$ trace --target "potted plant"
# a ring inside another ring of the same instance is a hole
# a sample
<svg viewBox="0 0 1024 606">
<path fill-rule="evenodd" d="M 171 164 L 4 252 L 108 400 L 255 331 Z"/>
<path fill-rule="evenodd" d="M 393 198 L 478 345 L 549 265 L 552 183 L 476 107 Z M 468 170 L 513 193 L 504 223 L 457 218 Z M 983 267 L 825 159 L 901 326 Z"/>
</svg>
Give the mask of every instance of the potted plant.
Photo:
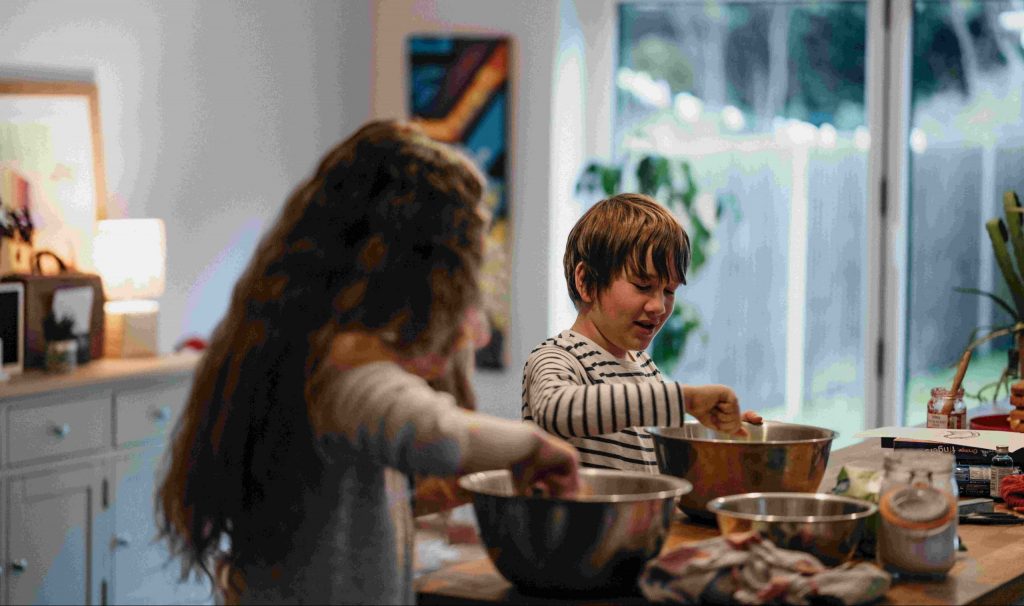
<svg viewBox="0 0 1024 606">
<path fill-rule="evenodd" d="M 599 193 L 607 197 L 623 192 L 623 177 L 629 170 L 635 179 L 635 189 L 629 190 L 647 195 L 660 202 L 680 218 L 690 238 L 691 258 L 688 273 L 688 280 L 699 274 L 711 251 L 714 231 L 721 217 L 728 207 L 738 219 L 739 213 L 732 197 L 718 197 L 702 194 L 694 177 L 691 165 L 688 161 L 657 154 L 649 153 L 639 157 L 633 165 L 631 158 L 620 162 L 606 162 L 592 161 L 586 165 L 576 185 L 577 193 Z M 700 333 L 706 340 L 706 335 L 701 331 L 703 319 L 699 311 L 689 302 L 678 300 L 671 315 L 651 346 L 651 356 L 666 374 L 670 374 L 682 356 L 691 336 Z M 713 205 L 710 209 L 701 206 Z"/>
<path fill-rule="evenodd" d="M 1001 326 L 985 327 L 975 330 L 961 358 L 961 368 L 965 368 L 973 350 L 984 343 L 1003 336 L 1013 336 L 1014 344 L 1010 351 L 1009 362 L 999 379 L 982 387 L 975 396 L 980 401 L 985 390 L 994 387 L 992 399 L 994 404 L 1002 387 L 1009 393 L 1009 379 L 1011 375 L 1024 378 L 1024 298 L 1024 229 L 1024 211 L 1015 191 L 1006 191 L 1003 196 L 1004 218 L 993 218 L 985 223 L 997 264 L 1009 290 L 1010 302 L 995 293 L 974 288 L 956 287 L 957 292 L 986 296 L 1010 316 L 1011 322 Z M 962 376 L 962 370 L 957 374 Z"/>
<path fill-rule="evenodd" d="M 78 345 L 77 340 L 73 332 L 74 320 L 71 316 L 63 316 L 58 319 L 52 312 L 44 318 L 43 327 L 44 338 L 46 342 L 46 348 L 44 362 L 45 369 L 49 372 L 60 372 L 64 373 L 73 371 L 76 366 Z"/>
</svg>

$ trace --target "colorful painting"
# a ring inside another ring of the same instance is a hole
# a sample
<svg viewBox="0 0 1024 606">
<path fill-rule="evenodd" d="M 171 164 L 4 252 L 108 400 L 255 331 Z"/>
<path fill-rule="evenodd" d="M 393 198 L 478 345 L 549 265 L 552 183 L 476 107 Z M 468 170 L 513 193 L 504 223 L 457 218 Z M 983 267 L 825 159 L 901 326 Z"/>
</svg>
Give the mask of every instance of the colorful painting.
<svg viewBox="0 0 1024 606">
<path fill-rule="evenodd" d="M 482 274 L 483 306 L 491 326 L 491 339 L 488 345 L 477 352 L 477 367 L 503 369 L 508 365 L 507 346 L 510 313 L 511 255 L 511 239 L 507 180 L 509 44 L 508 38 L 489 38 L 442 36 L 412 36 L 408 45 L 411 118 L 422 126 L 433 138 L 457 146 L 475 161 L 489 181 L 484 201 L 490 209 L 492 220 L 486 239 L 485 263 Z"/>
</svg>

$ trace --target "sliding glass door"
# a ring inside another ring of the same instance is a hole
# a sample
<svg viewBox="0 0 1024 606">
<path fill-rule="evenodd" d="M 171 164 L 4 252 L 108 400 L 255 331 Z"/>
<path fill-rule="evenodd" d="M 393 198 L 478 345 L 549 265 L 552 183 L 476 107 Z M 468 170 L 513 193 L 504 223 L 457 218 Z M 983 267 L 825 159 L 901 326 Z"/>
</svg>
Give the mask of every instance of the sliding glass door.
<svg viewBox="0 0 1024 606">
<path fill-rule="evenodd" d="M 1013 318 L 989 297 L 956 288 L 986 291 L 1011 301 L 996 262 L 984 222 L 1003 215 L 1002 194 L 1009 189 L 1024 195 L 1024 9 L 1024 3 L 1013 0 L 958 1 L 920 0 L 913 4 L 912 22 L 911 99 L 910 129 L 906 141 L 909 170 L 908 187 L 908 222 L 905 417 L 907 423 L 923 423 L 929 388 L 951 383 L 953 367 L 977 329 L 984 330 L 1013 323 Z M 1009 337 L 982 346 L 974 353 L 965 382 L 968 406 L 991 400 L 1008 361 Z"/>
<path fill-rule="evenodd" d="M 875 371 L 867 326 L 873 276 L 868 263 L 869 154 L 872 147 L 868 95 L 868 4 L 864 2 L 796 2 L 681 2 L 625 3 L 620 6 L 620 57 L 616 79 L 616 151 L 630 164 L 650 154 L 667 156 L 677 167 L 686 163 L 697 193 L 684 221 L 696 240 L 698 264 L 677 298 L 693 323 L 679 363 L 666 371 L 676 379 L 693 383 L 716 382 L 734 386 L 745 408 L 755 409 L 770 418 L 837 428 L 848 441 L 866 422 L 868 376 Z"/>
<path fill-rule="evenodd" d="M 839 429 L 846 444 L 864 426 L 923 423 L 930 387 L 949 385 L 957 359 L 973 336 L 1014 319 L 985 291 L 1009 300 L 984 223 L 1002 215 L 1003 191 L 1024 192 L 1024 3 L 1019 0 L 787 1 L 773 2 L 623 2 L 619 4 L 620 36 L 616 78 L 615 153 L 630 167 L 649 154 L 668 156 L 692 193 L 684 218 L 699 249 L 691 282 L 679 292 L 688 327 L 680 361 L 664 371 L 685 382 L 721 382 L 735 387 L 744 405 L 772 417 Z M 969 406 L 993 395 L 992 387 L 1007 366 L 1008 339 L 992 341 L 976 351 L 965 381 Z"/>
</svg>

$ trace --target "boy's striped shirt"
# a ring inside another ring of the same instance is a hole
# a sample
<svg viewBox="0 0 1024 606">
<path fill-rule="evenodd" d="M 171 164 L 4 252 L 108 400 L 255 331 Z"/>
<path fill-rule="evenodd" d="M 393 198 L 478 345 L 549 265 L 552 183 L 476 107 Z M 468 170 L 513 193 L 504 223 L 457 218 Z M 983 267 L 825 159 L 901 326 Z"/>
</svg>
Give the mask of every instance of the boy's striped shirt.
<svg viewBox="0 0 1024 606">
<path fill-rule="evenodd" d="M 678 426 L 684 422 L 684 397 L 682 384 L 665 380 L 647 352 L 631 352 L 630 359 L 620 361 L 588 338 L 568 329 L 555 337 L 546 340 L 530 353 L 524 369 L 521 416 L 524 420 L 533 421 L 550 433 L 565 438 L 580 451 L 582 466 L 658 472 L 652 437 L 642 428 L 646 426 Z"/>
</svg>

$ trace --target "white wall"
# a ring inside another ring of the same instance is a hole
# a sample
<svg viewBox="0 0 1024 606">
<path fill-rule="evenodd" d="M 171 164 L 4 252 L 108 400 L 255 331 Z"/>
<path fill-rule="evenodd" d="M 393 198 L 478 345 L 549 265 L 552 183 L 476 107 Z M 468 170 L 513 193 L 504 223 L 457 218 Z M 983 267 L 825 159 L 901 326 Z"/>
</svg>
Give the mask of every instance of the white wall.
<svg viewBox="0 0 1024 606">
<path fill-rule="evenodd" d="M 552 71 L 556 45 L 558 0 L 532 0 L 528 3 L 467 0 L 391 0 L 376 4 L 374 56 L 375 74 L 371 105 L 374 118 L 403 117 L 408 115 L 405 39 L 409 33 L 460 32 L 508 35 L 512 37 L 511 56 L 509 159 L 508 172 L 513 239 L 510 333 L 508 339 L 510 366 L 504 371 L 477 371 L 474 383 L 481 411 L 518 419 L 522 368 L 529 350 L 547 336 L 550 299 L 546 283 L 551 248 L 548 240 L 551 127 Z"/>
<path fill-rule="evenodd" d="M 521 0 L 251 1 L 6 0 L 0 4 L 0 77 L 90 78 L 99 86 L 110 217 L 163 217 L 168 230 L 168 288 L 161 300 L 160 349 L 167 352 L 184 334 L 208 335 L 225 310 L 232 286 L 264 228 L 292 188 L 311 171 L 320 154 L 368 118 L 407 116 L 405 37 L 408 33 L 461 32 L 504 34 L 513 37 L 509 174 L 514 235 L 509 369 L 503 372 L 481 371 L 475 380 L 483 411 L 518 418 L 521 369 L 530 350 L 543 339 L 570 324 L 574 316 L 560 271 L 565 236 L 581 210 L 571 191 L 584 159 L 608 154 L 616 28 L 614 0 Z"/>
<path fill-rule="evenodd" d="M 567 292 L 562 256 L 569 231 L 584 210 L 575 196 L 575 182 L 588 160 L 599 159 L 608 160 L 611 152 L 614 65 L 617 52 L 616 6 L 614 0 L 560 0 L 558 42 L 553 75 L 554 87 L 551 107 L 553 134 L 550 152 L 551 179 L 550 188 L 550 222 L 549 241 L 552 255 L 549 261 L 548 288 L 551 293 L 548 322 L 552 334 L 570 326 L 577 316 Z"/>
<path fill-rule="evenodd" d="M 474 381 L 481 411 L 511 418 L 519 418 L 522 369 L 530 350 L 543 339 L 570 325 L 575 316 L 566 292 L 560 264 L 566 235 L 581 211 L 572 196 L 573 184 L 585 158 L 607 152 L 610 124 L 612 60 L 615 41 L 614 0 L 389 0 L 376 4 L 372 114 L 380 118 L 408 116 L 405 41 L 408 34 L 457 32 L 505 35 L 512 37 L 509 180 L 513 236 L 511 327 L 509 336 L 510 366 L 504 371 L 478 371 Z"/>
<path fill-rule="evenodd" d="M 131 0 L 49 1 L 5 0 L 0 3 L 0 78 L 88 79 L 98 84 L 111 217 L 161 217 L 166 223 L 168 238 L 167 290 L 161 301 L 159 348 L 168 352 L 185 333 L 208 335 L 225 310 L 232 287 L 266 223 L 274 217 L 290 190 L 312 170 L 320 155 L 369 117 L 371 13 L 369 2 L 185 1 Z"/>
</svg>

